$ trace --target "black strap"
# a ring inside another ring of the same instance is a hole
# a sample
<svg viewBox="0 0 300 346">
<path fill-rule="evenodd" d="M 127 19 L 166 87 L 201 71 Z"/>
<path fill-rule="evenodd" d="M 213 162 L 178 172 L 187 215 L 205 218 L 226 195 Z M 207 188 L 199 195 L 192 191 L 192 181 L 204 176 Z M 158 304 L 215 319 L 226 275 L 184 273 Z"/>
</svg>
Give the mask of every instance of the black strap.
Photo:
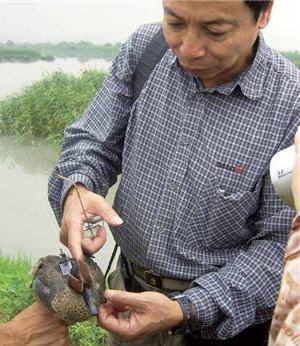
<svg viewBox="0 0 300 346">
<path fill-rule="evenodd" d="M 109 262 L 105 273 L 104 276 L 105 282 L 109 273 L 113 262 L 118 248 L 118 244 L 117 246 L 116 242 L 111 256 Z"/>
<path fill-rule="evenodd" d="M 133 101 L 137 100 L 147 80 L 157 64 L 162 58 L 165 53 L 169 47 L 164 37 L 162 27 L 152 39 L 144 51 L 138 63 L 133 79 Z"/>
<path fill-rule="evenodd" d="M 136 68 L 133 79 L 133 102 L 138 98 L 143 88 L 145 83 L 154 69 L 157 64 L 162 58 L 165 53 L 169 47 L 165 40 L 162 28 L 160 29 L 147 46 L 140 59 Z M 110 260 L 105 273 L 104 278 L 106 278 L 110 270 L 116 254 L 118 248 L 118 244 L 115 244 Z"/>
</svg>

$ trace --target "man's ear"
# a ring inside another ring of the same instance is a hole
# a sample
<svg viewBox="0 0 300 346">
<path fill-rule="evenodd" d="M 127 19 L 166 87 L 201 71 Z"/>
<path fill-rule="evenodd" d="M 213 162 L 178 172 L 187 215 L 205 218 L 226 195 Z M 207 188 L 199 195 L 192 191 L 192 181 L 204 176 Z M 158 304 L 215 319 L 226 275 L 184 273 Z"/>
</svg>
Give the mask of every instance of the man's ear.
<svg viewBox="0 0 300 346">
<path fill-rule="evenodd" d="M 261 13 L 257 22 L 258 28 L 259 29 L 261 29 L 265 28 L 268 24 L 270 20 L 272 10 L 273 6 L 273 1 L 271 1 L 268 7 L 262 12 Z"/>
</svg>

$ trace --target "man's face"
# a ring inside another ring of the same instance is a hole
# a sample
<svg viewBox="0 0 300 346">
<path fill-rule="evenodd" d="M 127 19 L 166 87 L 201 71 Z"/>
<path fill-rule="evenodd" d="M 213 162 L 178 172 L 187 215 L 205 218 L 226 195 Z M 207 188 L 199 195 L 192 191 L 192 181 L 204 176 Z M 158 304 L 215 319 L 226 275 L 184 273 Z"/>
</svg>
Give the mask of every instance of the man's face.
<svg viewBox="0 0 300 346">
<path fill-rule="evenodd" d="M 257 37 L 258 31 L 267 25 L 270 16 L 271 8 L 262 14 L 257 22 L 254 20 L 253 13 L 243 0 L 224 0 L 220 1 L 208 0 L 163 0 L 164 12 L 164 18 L 163 27 L 165 36 L 168 43 L 178 58 L 180 63 L 185 70 L 195 76 L 199 77 L 206 86 L 209 87 L 224 83 L 232 79 L 246 67 L 251 61 L 253 53 L 253 47 Z"/>
</svg>

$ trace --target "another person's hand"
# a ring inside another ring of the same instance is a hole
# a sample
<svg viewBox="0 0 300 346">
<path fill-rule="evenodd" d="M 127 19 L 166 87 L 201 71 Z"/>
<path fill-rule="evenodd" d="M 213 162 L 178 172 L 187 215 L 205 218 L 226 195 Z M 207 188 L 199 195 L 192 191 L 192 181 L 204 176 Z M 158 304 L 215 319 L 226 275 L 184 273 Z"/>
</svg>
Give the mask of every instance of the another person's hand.
<svg viewBox="0 0 300 346">
<path fill-rule="evenodd" d="M 64 322 L 61 321 L 40 302 L 35 302 L 20 313 L 15 318 L 8 322 L 0 325 L 0 346 L 48 346 L 52 345 L 59 346 L 65 346 L 70 345 L 70 341 L 67 327 Z"/>
<path fill-rule="evenodd" d="M 83 238 L 83 224 L 87 221 L 75 188 L 71 188 L 66 197 L 64 205 L 63 217 L 62 221 L 60 237 L 61 242 L 68 247 L 73 257 L 77 259 L 82 258 L 83 251 L 88 254 L 91 255 L 98 251 L 103 246 L 106 241 L 106 232 L 104 228 L 100 228 L 94 238 Z M 77 185 L 85 212 L 88 219 L 94 216 L 99 215 L 109 224 L 117 226 L 122 224 L 122 220 L 113 209 L 105 200 L 103 197 L 88 190 L 82 185 Z"/>
<path fill-rule="evenodd" d="M 123 291 L 113 290 L 107 290 L 105 293 L 108 302 L 100 307 L 98 314 L 99 325 L 103 328 L 118 335 L 125 341 L 130 341 L 149 336 L 176 326 L 183 321 L 183 314 L 179 303 L 170 299 L 161 293 L 153 292 L 132 293 Z M 129 312 L 129 317 L 122 316 L 121 312 Z"/>
<path fill-rule="evenodd" d="M 292 189 L 294 201 L 295 208 L 297 212 L 300 212 L 300 127 L 299 127 L 296 133 L 294 141 L 296 154 L 295 155 L 294 167 L 293 172 Z"/>
</svg>

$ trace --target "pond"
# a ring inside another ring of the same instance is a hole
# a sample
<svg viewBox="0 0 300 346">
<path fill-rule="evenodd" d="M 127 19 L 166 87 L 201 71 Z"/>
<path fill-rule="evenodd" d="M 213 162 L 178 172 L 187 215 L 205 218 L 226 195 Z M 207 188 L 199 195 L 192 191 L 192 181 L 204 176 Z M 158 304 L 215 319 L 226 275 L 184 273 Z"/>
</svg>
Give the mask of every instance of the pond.
<svg viewBox="0 0 300 346">
<path fill-rule="evenodd" d="M 86 69 L 97 69 L 108 70 L 111 62 L 101 59 L 95 59 L 82 62 L 75 58 L 69 58 L 65 59 L 56 59 L 52 62 L 40 61 L 29 63 L 13 63 L 9 62 L 5 63 L 0 63 L 0 74 L 1 78 L 0 85 L 0 99 L 10 94 L 18 91 L 23 87 L 30 84 L 34 81 L 41 79 L 43 76 L 56 71 L 62 71 L 76 75 L 78 75 Z"/>
<path fill-rule="evenodd" d="M 59 253 L 59 249 L 63 247 L 59 240 L 59 228 L 48 201 L 47 194 L 48 179 L 59 153 L 50 145 L 38 140 L 24 142 L 15 137 L 0 135 L 0 250 L 2 254 L 14 256 L 21 254 L 28 256 L 35 260 L 42 256 Z M 27 64 L 5 63 L 0 65 L 1 80 L 0 85 L 0 97 L 19 90 L 25 85 L 29 84 L 34 80 L 40 79 L 44 73 L 52 72 L 58 68 L 77 75 L 85 68 L 108 68 L 109 63 L 97 60 L 82 63 L 75 59 L 56 59 L 61 61 L 56 61 L 56 66 L 51 65 L 52 71 L 45 67 L 54 63 L 38 62 Z M 111 234 L 108 230 L 108 241 L 102 250 L 97 254 L 96 258 L 102 269 L 106 269 L 114 244 Z M 112 188 L 106 199 L 112 204 L 116 188 Z"/>
<path fill-rule="evenodd" d="M 58 254 L 62 245 L 59 241 L 59 228 L 56 221 L 47 199 L 47 184 L 49 175 L 58 156 L 57 152 L 49 145 L 39 141 L 25 143 L 14 137 L 0 136 L 0 217 L 1 223 L 0 230 L 0 247 L 2 254 L 11 255 L 25 254 L 35 260 L 40 257 L 50 254 Z M 102 268 L 106 268 L 111 253 L 114 246 L 114 242 L 110 233 L 108 230 L 108 240 L 104 248 L 100 250 L 96 257 Z M 115 192 L 115 188 L 113 187 L 107 197 L 107 200 L 112 203 Z"/>
</svg>

